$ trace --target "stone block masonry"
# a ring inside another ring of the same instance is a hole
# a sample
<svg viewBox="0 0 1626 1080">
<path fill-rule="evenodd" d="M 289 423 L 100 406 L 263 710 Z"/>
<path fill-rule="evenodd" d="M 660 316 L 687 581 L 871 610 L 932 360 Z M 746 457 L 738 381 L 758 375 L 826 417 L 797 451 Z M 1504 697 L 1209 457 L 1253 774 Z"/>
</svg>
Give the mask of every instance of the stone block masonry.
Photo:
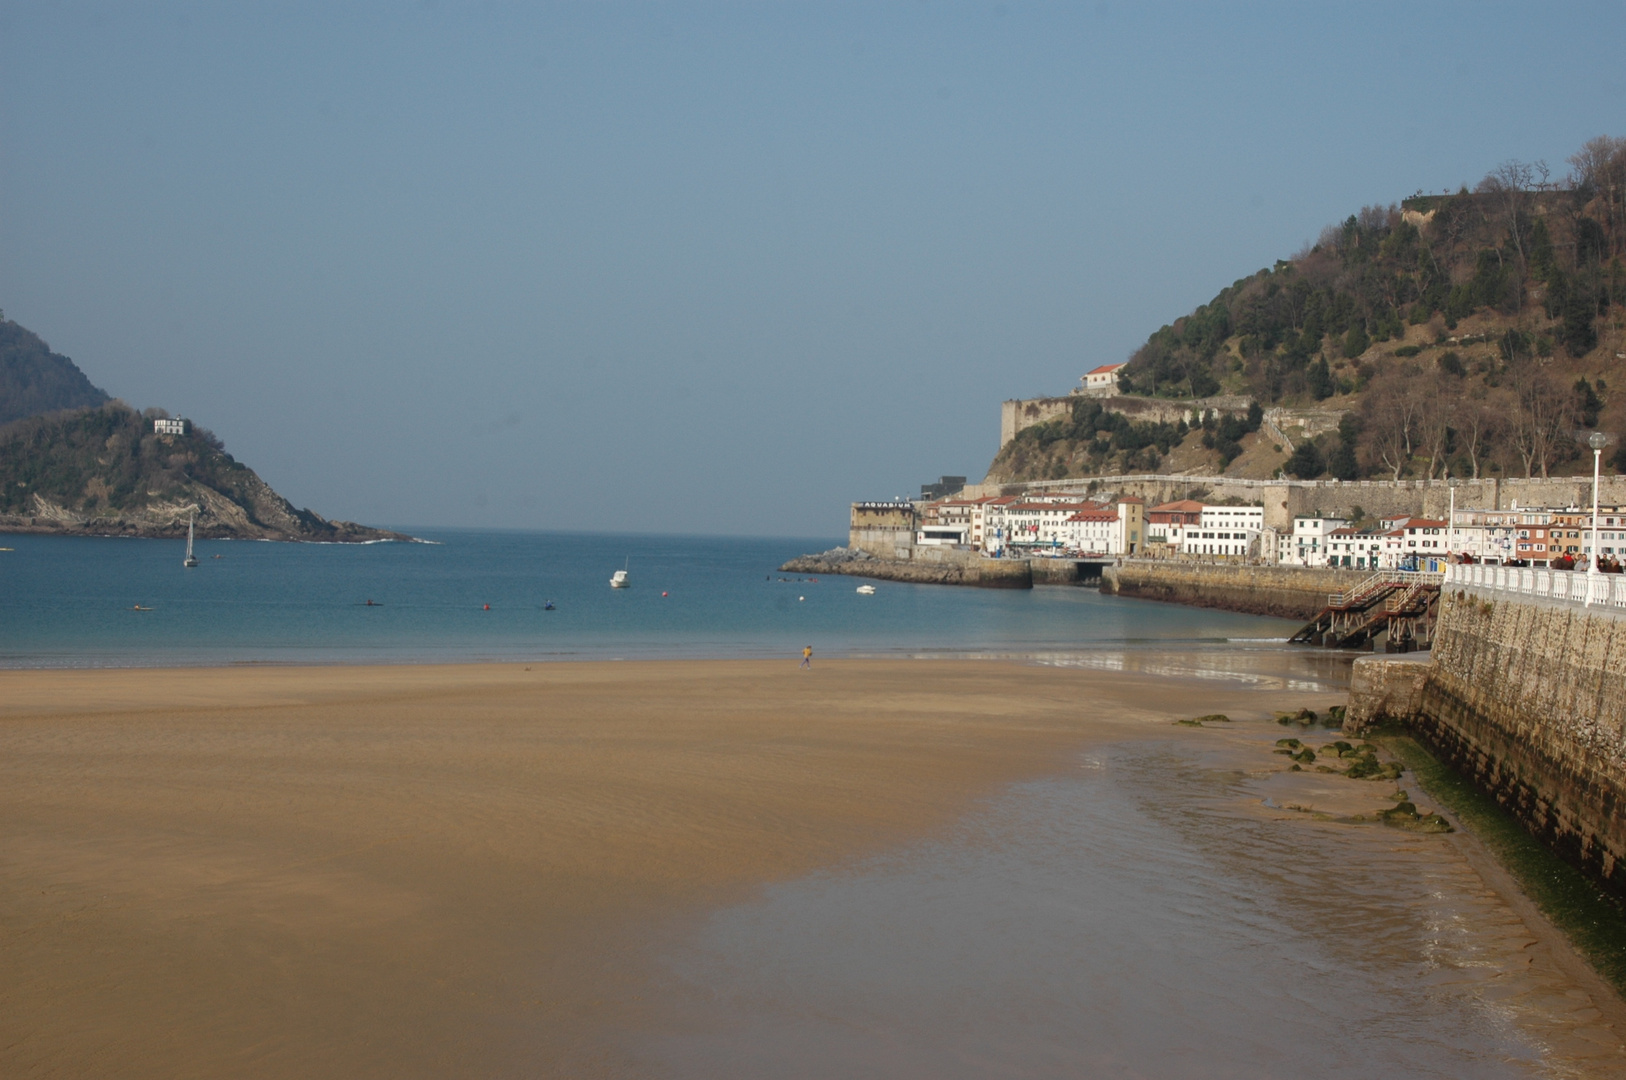
<svg viewBox="0 0 1626 1080">
<path fill-rule="evenodd" d="M 1376 655 L 1357 658 L 1352 667 L 1349 695 L 1343 727 L 1346 732 L 1358 735 L 1372 725 L 1387 720 L 1406 721 L 1416 715 L 1421 706 L 1423 689 L 1431 671 L 1432 653 L 1423 652 L 1399 655 Z"/>
<path fill-rule="evenodd" d="M 1444 590 L 1431 662 L 1406 722 L 1441 758 L 1485 790 L 1564 857 L 1596 877 L 1615 895 L 1626 898 L 1626 635 L 1626 619 L 1620 612 L 1448 584 Z M 1368 711 L 1353 695 L 1349 722 L 1353 727 Z"/>
<path fill-rule="evenodd" d="M 838 548 L 821 554 L 802 556 L 788 561 L 779 568 L 781 572 L 816 575 L 846 575 L 915 583 L 1022 589 L 1033 588 L 1034 578 L 1028 559 L 986 559 L 974 552 L 951 549 L 913 548 L 913 558 L 875 557 L 864 549 Z"/>
<path fill-rule="evenodd" d="M 1370 576 L 1368 571 L 1185 562 L 1171 559 L 1125 559 L 1102 569 L 1102 592 L 1276 617 L 1309 620 L 1325 609 L 1329 593 L 1350 589 Z"/>
</svg>

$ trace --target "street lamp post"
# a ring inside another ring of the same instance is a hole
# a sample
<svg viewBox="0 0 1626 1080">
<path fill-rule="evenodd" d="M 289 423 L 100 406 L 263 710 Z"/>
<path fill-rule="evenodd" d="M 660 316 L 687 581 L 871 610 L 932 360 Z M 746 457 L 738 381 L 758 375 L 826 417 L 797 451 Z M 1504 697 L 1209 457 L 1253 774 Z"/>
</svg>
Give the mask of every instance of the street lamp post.
<svg viewBox="0 0 1626 1080">
<path fill-rule="evenodd" d="M 1607 438 L 1603 433 L 1595 431 L 1587 438 L 1587 443 L 1593 450 L 1594 456 L 1593 510 L 1592 514 L 1590 559 L 1588 565 L 1587 594 L 1584 606 L 1591 606 L 1596 582 L 1599 571 L 1600 553 L 1598 531 L 1601 449 L 1607 444 Z"/>
</svg>

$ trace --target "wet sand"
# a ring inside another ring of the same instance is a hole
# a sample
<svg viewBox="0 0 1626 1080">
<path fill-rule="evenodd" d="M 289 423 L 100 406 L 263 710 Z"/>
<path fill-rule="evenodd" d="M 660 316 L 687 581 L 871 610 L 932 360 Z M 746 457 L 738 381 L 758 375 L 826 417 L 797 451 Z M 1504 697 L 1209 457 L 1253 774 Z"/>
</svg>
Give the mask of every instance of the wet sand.
<svg viewBox="0 0 1626 1080">
<path fill-rule="evenodd" d="M 1178 678 L 1179 663 L 1108 671 L 991 661 L 826 661 L 805 672 L 784 661 L 0 673 L 0 1075 L 170 1077 L 620 1075 L 637 1067 L 620 1049 L 625 1033 L 660 1024 L 666 1005 L 651 993 L 651 960 L 685 940 L 714 912 L 771 886 L 909 845 L 942 831 L 1012 784 L 1072 769 L 1081 750 L 1122 741 L 1207 738 L 1169 718 L 1216 711 L 1251 713 L 1339 701 L 1300 682 Z"/>
<path fill-rule="evenodd" d="M 1259 696 L 1250 688 L 991 662 L 834 661 L 800 672 L 793 662 L 634 663 L 0 673 L 0 1072 L 8 1076 L 459 1076 L 614 1069 L 599 1053 L 602 1033 L 636 1021 L 642 951 L 698 913 L 758 886 L 908 841 L 953 820 L 976 798 L 1049 768 L 1084 741 L 1159 724 L 1170 713 Z"/>
</svg>

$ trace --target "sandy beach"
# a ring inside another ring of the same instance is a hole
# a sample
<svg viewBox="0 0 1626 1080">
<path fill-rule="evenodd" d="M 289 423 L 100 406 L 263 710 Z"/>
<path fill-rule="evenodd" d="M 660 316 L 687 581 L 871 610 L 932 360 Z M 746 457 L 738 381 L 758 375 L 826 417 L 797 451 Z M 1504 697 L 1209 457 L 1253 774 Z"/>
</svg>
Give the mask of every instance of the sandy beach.
<svg viewBox="0 0 1626 1080">
<path fill-rule="evenodd" d="M 646 956 L 716 907 L 749 897 L 756 888 L 929 836 L 1011 782 L 1052 772 L 1093 741 L 1204 738 L 1170 717 L 1332 703 L 1340 696 L 1230 682 L 982 661 L 819 661 L 807 672 L 788 662 L 718 662 L 0 672 L 0 1074 L 71 1077 L 616 1075 L 624 1069 L 605 1042 L 660 1007 L 642 996 Z"/>
<path fill-rule="evenodd" d="M 551 1062 L 577 1070 L 593 1057 L 597 1031 L 630 1020 L 641 946 L 694 913 L 765 883 L 918 837 L 1007 781 L 1044 771 L 1085 740 L 1166 720 L 1167 714 L 1257 692 L 1005 663 L 845 661 L 798 671 L 793 663 L 743 662 L 11 672 L 0 674 L 0 904 L 6 973 L 0 984 L 0 1072 L 132 1076 L 486 1075 Z"/>
</svg>

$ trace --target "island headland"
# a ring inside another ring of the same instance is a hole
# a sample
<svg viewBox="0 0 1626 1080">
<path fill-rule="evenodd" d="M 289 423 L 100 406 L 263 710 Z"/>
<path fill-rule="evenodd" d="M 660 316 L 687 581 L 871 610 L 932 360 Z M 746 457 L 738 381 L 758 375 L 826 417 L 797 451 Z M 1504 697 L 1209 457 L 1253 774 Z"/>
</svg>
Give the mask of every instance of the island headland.
<svg viewBox="0 0 1626 1080">
<path fill-rule="evenodd" d="M 140 412 L 95 387 L 69 358 L 51 351 L 44 341 L 15 322 L 0 320 L 0 532 L 173 538 L 186 535 L 190 523 L 201 538 L 334 542 L 409 541 L 411 536 L 345 521 L 330 520 L 310 510 L 294 507 L 245 464 L 235 459 L 212 431 L 153 407 Z"/>
</svg>

